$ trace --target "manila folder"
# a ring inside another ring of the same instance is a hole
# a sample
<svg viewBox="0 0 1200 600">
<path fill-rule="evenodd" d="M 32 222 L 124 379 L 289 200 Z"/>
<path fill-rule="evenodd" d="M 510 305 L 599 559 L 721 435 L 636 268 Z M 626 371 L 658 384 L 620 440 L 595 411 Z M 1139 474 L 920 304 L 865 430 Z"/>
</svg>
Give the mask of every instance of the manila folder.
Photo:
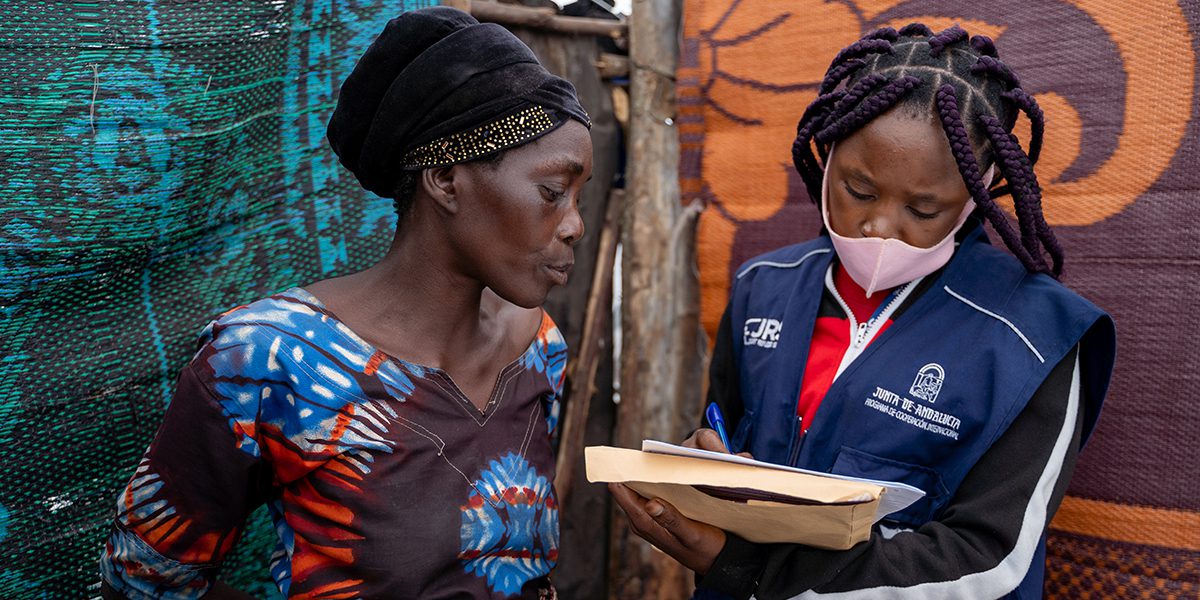
<svg viewBox="0 0 1200 600">
<path fill-rule="evenodd" d="M 645 497 L 666 500 L 686 517 L 712 525 L 756 543 L 798 543 L 826 549 L 847 549 L 869 538 L 883 488 L 879 485 L 698 458 L 668 455 L 596 445 L 585 449 L 586 474 L 589 482 L 623 483 Z"/>
</svg>

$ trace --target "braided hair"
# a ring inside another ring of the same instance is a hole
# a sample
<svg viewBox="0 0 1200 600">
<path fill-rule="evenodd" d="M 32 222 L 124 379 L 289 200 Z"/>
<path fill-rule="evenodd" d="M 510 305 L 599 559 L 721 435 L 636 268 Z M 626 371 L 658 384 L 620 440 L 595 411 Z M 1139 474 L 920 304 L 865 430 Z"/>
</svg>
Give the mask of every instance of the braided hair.
<svg viewBox="0 0 1200 600">
<path fill-rule="evenodd" d="M 1045 118 L 1035 99 L 1021 88 L 1019 78 L 1000 60 L 992 40 L 984 36 L 971 37 L 957 25 L 936 34 L 919 22 L 897 30 L 890 27 L 874 31 L 839 52 L 827 71 L 815 99 L 801 116 L 792 150 L 794 164 L 814 202 L 821 196 L 824 168 L 832 144 L 846 138 L 877 117 L 897 106 L 916 116 L 935 114 L 942 126 L 961 175 L 980 213 L 1029 271 L 1061 275 L 1064 252 L 1042 214 L 1041 191 L 1033 167 L 1041 152 Z M 1027 154 L 1011 131 L 1020 112 L 1031 121 L 1031 140 Z M 995 200 L 1011 193 L 1019 230 L 1015 229 Z M 1006 183 L 989 189 L 981 175 L 993 164 Z"/>
</svg>

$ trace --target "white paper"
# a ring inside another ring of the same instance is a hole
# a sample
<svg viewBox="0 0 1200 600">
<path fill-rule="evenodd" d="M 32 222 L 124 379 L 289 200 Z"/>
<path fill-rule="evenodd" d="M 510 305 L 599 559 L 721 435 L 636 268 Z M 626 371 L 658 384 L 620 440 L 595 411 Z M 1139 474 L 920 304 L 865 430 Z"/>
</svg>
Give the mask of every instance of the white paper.
<svg viewBox="0 0 1200 600">
<path fill-rule="evenodd" d="M 887 515 L 904 509 L 925 496 L 925 491 L 905 483 L 874 480 L 808 470 L 760 461 L 731 454 L 705 450 L 688 448 L 655 440 L 644 440 L 641 448 L 643 452 L 707 459 L 806 474 L 879 485 L 885 490 L 881 497 L 875 517 L 876 523 Z"/>
</svg>

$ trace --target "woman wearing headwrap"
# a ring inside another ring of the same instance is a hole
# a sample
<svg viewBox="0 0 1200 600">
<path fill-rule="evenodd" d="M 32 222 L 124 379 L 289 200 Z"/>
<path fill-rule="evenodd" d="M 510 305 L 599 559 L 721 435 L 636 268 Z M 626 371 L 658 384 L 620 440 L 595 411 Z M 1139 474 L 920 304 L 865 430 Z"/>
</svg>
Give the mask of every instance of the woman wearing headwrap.
<svg viewBox="0 0 1200 600">
<path fill-rule="evenodd" d="M 289 290 L 226 313 L 204 329 L 196 356 L 183 371 L 164 423 L 119 500 L 116 521 L 100 565 L 106 597 L 194 597 L 237 593 L 214 580 L 252 509 L 267 504 L 280 540 L 269 568 L 281 592 L 288 597 L 554 598 L 548 574 L 557 559 L 558 527 L 551 443 L 566 359 L 566 344 L 540 306 L 552 286 L 565 284 L 573 262 L 572 246 L 584 233 L 576 202 L 591 171 L 589 120 L 569 83 L 548 73 L 524 44 L 502 28 L 446 7 L 409 12 L 391 21 L 345 81 L 328 132 L 332 149 L 366 189 L 394 199 L 400 222 L 387 256 L 366 271 Z"/>
</svg>

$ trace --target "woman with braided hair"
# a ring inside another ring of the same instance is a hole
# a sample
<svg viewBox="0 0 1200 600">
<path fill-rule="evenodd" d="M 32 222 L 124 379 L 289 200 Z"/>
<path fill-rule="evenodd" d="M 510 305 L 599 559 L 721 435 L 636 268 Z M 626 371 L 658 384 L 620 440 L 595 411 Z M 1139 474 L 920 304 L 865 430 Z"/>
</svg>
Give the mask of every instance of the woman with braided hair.
<svg viewBox="0 0 1200 600">
<path fill-rule="evenodd" d="M 843 551 L 784 544 L 760 545 L 683 516 L 662 500 L 643 498 L 620 484 L 609 486 L 635 531 L 697 573 L 699 598 L 1040 598 L 1047 525 L 1063 497 L 1081 447 L 1093 428 L 1107 388 L 1116 349 L 1112 318 L 1056 281 L 1063 269 L 1063 251 L 1042 215 L 1040 190 L 1035 171 L 1045 125 L 1041 109 L 999 57 L 991 40 L 954 27 L 936 34 L 922 24 L 873 32 L 837 54 L 815 99 L 800 119 L 792 157 L 812 199 L 818 200 L 825 227 L 819 238 L 754 258 L 739 269 L 718 333 L 710 373 L 709 399 L 721 405 L 733 433 L 728 450 L 712 430 L 699 429 L 684 445 L 722 451 L 749 452 L 757 459 L 826 472 L 907 483 L 925 490 L 924 498 L 878 523 L 870 540 Z M 1021 113 L 1032 122 L 1028 153 L 1011 132 Z M 1015 228 L 995 199 L 1011 194 L 1017 219 Z M 990 223 L 1009 253 L 991 246 L 982 222 Z"/>
</svg>

